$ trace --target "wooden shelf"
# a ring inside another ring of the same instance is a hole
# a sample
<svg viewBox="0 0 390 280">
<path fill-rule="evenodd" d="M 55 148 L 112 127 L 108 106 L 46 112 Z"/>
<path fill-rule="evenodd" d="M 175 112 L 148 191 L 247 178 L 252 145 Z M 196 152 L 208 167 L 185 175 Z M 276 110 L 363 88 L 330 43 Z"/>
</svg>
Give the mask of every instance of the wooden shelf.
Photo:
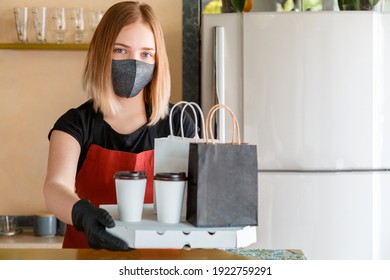
<svg viewBox="0 0 390 280">
<path fill-rule="evenodd" d="M 26 50 L 76 50 L 74 51 L 81 50 L 88 50 L 89 44 L 71 44 L 67 43 L 61 44 L 53 44 L 49 43 L 45 44 L 37 44 L 29 43 L 25 44 L 19 43 L 0 43 L 0 49 L 5 49 Z"/>
</svg>

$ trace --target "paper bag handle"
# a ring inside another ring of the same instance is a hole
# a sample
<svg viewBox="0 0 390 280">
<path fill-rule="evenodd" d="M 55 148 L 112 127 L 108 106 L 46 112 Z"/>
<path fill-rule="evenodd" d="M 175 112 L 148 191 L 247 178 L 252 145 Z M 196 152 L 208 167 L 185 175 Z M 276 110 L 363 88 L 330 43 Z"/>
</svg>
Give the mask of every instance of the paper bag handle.
<svg viewBox="0 0 390 280">
<path fill-rule="evenodd" d="M 227 106 L 223 104 L 215 104 L 209 111 L 206 120 L 207 127 L 206 132 L 206 144 L 208 144 L 209 140 L 209 134 L 213 145 L 215 142 L 214 135 L 212 127 L 212 120 L 216 112 L 221 109 L 226 109 L 230 114 L 232 119 L 233 125 L 232 144 L 236 144 L 240 145 L 241 144 L 240 131 L 238 122 L 236 117 L 232 110 Z M 234 142 L 235 137 L 237 140 L 237 142 Z"/>
<path fill-rule="evenodd" d="M 181 104 L 185 104 L 185 105 L 182 109 L 180 121 L 181 129 L 181 135 L 183 139 L 184 137 L 183 120 L 184 112 L 185 108 L 189 105 L 192 110 L 194 115 L 195 121 L 194 119 L 195 125 L 195 137 L 193 138 L 199 139 L 199 136 L 197 128 L 198 126 L 198 121 L 196 112 L 193 106 L 194 105 L 199 111 L 201 117 L 202 123 L 203 133 L 205 133 L 205 125 L 204 120 L 203 113 L 199 105 L 194 102 L 180 101 L 179 101 L 171 108 L 170 112 L 169 117 L 170 135 L 173 136 L 173 132 L 172 115 L 175 108 Z"/>
<path fill-rule="evenodd" d="M 199 105 L 197 103 L 193 102 L 189 102 L 183 106 L 181 114 L 181 132 L 182 138 L 184 138 L 184 134 L 183 121 L 184 112 L 187 106 L 188 106 L 192 107 L 193 113 L 194 111 L 194 116 L 196 121 L 195 126 L 196 131 L 195 132 L 195 139 L 200 139 L 197 128 L 197 117 L 194 109 L 192 106 L 195 106 L 198 110 L 200 115 L 202 126 L 202 135 L 205 136 L 205 124 L 203 112 Z"/>
</svg>

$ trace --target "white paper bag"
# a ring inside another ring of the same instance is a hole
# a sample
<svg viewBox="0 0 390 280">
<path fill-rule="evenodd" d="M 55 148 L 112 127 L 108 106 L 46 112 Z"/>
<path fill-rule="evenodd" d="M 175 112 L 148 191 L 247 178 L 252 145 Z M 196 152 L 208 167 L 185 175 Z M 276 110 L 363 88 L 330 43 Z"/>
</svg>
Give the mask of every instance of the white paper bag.
<svg viewBox="0 0 390 280">
<path fill-rule="evenodd" d="M 180 104 L 184 104 L 181 114 L 180 127 L 181 125 L 181 135 L 184 135 L 183 122 L 183 117 L 185 109 L 189 107 L 193 110 L 195 118 L 195 126 L 197 129 L 198 123 L 197 116 L 195 108 L 197 108 L 201 117 L 202 127 L 202 135 L 205 135 L 205 131 L 204 116 L 202 111 L 198 104 L 192 102 L 180 101 L 173 106 L 170 112 L 169 118 L 170 134 L 168 137 L 160 138 L 155 138 L 154 157 L 154 173 L 169 172 L 183 172 L 188 173 L 188 161 L 189 143 L 194 142 L 205 142 L 205 139 L 201 139 L 197 130 L 194 138 L 187 138 L 183 136 L 177 136 L 173 135 L 172 114 L 175 108 Z"/>
<path fill-rule="evenodd" d="M 202 135 L 204 138 L 205 130 L 204 115 L 199 105 L 194 102 L 180 101 L 174 105 L 170 111 L 169 119 L 170 131 L 170 135 L 167 137 L 155 139 L 154 154 L 154 174 L 165 172 L 184 172 L 188 175 L 188 165 L 189 143 L 194 142 L 205 142 L 205 139 L 200 138 L 197 130 L 198 124 L 197 114 L 195 108 L 198 109 L 202 125 Z M 190 107 L 193 111 L 195 119 L 195 128 L 196 130 L 194 138 L 188 138 L 184 137 L 183 119 L 184 113 L 187 107 Z M 172 115 L 176 107 L 182 104 L 184 104 L 182 109 L 180 122 L 181 136 L 177 136 L 173 135 Z M 186 187 L 185 191 L 181 216 L 185 218 L 186 212 L 187 188 Z M 154 202 L 154 211 L 156 211 L 156 206 Z"/>
</svg>

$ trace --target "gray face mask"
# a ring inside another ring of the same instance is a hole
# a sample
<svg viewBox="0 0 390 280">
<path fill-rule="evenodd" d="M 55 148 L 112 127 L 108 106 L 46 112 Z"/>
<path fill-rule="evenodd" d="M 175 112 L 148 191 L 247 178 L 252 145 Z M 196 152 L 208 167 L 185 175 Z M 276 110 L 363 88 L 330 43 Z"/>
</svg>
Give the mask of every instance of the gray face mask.
<svg viewBox="0 0 390 280">
<path fill-rule="evenodd" d="M 130 59 L 128 60 L 112 60 L 112 78 L 113 86 L 115 94 L 121 97 L 131 98 L 137 95 L 152 79 L 154 71 L 154 64 L 150 64 L 137 60 Z"/>
</svg>

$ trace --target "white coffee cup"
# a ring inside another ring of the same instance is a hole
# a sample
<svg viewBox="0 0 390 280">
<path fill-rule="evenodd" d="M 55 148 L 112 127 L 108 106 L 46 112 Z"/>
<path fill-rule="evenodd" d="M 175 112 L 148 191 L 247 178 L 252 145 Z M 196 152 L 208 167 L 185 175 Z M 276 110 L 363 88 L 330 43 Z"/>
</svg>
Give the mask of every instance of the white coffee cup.
<svg viewBox="0 0 390 280">
<path fill-rule="evenodd" d="M 157 173 L 154 177 L 154 184 L 156 196 L 157 216 L 158 222 L 163 223 L 179 223 L 182 209 L 184 194 L 186 183 L 186 177 L 184 172 L 177 173 Z"/>
<path fill-rule="evenodd" d="M 114 176 L 116 188 L 116 193 L 118 212 L 120 221 L 131 222 L 138 222 L 142 220 L 142 216 L 145 194 L 147 177 L 145 171 L 117 171 Z"/>
</svg>

